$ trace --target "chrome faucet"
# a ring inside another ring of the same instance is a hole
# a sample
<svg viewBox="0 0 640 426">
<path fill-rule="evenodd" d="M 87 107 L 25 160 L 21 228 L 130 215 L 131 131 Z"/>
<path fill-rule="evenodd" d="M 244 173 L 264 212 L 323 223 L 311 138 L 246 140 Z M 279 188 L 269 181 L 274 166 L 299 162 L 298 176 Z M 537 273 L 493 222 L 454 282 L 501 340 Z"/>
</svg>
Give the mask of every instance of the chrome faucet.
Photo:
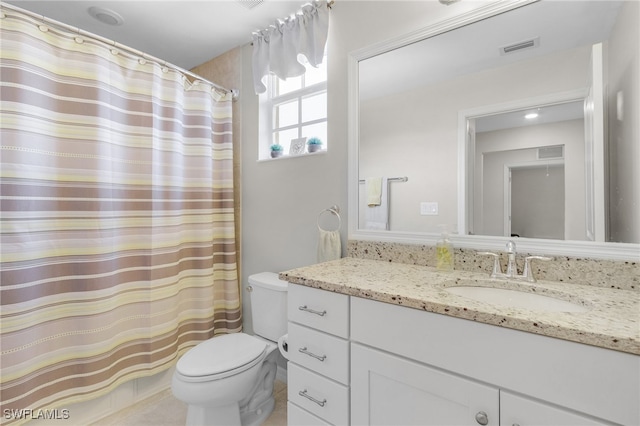
<svg viewBox="0 0 640 426">
<path fill-rule="evenodd" d="M 503 274 L 500 259 L 500 255 L 492 252 L 479 252 L 480 255 L 488 255 L 494 257 L 494 262 L 493 269 L 490 275 L 491 278 L 500 279 L 509 279 L 522 280 L 530 282 L 536 282 L 531 265 L 531 260 L 541 260 L 548 261 L 553 259 L 551 257 L 541 256 L 530 256 L 526 257 L 522 275 L 518 275 L 516 256 L 516 245 L 514 241 L 508 241 L 506 245 L 506 252 L 508 256 L 507 270 Z"/>
<path fill-rule="evenodd" d="M 506 277 L 510 278 L 517 277 L 516 249 L 516 244 L 512 241 L 508 241 L 506 245 L 506 252 L 508 255 L 507 271 L 505 272 Z"/>
</svg>

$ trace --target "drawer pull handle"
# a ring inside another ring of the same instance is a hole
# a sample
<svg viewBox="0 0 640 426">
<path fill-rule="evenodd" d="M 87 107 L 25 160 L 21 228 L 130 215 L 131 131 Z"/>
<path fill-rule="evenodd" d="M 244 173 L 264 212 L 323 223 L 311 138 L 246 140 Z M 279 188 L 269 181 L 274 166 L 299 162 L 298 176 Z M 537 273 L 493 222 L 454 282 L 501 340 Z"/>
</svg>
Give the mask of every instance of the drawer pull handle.
<svg viewBox="0 0 640 426">
<path fill-rule="evenodd" d="M 302 347 L 304 348 L 300 348 L 299 351 L 300 352 L 307 355 L 317 359 L 323 362 L 326 358 L 326 355 L 317 355 L 307 350 L 307 347 Z"/>
<path fill-rule="evenodd" d="M 302 305 L 304 306 L 299 306 L 298 310 L 304 311 L 321 316 L 323 316 L 327 314 L 326 310 L 320 311 L 314 310 L 307 307 L 307 305 Z"/>
<path fill-rule="evenodd" d="M 307 394 L 307 390 L 306 389 L 302 391 L 299 391 L 299 395 L 308 399 L 322 407 L 326 404 L 327 400 L 325 399 L 321 400 L 323 401 L 318 400 Z"/>
</svg>

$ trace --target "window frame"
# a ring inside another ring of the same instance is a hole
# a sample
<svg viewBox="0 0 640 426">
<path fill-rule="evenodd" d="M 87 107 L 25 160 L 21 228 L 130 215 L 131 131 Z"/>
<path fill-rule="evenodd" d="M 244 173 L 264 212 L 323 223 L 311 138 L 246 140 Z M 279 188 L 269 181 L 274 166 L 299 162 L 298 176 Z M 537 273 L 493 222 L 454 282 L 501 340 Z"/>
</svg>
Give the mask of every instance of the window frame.
<svg viewBox="0 0 640 426">
<path fill-rule="evenodd" d="M 327 94 L 327 78 L 323 81 L 304 87 L 304 82 L 306 77 L 306 73 L 300 76 L 302 88 L 285 93 L 281 95 L 275 95 L 278 82 L 278 77 L 273 74 L 269 74 L 266 92 L 260 96 L 260 138 L 258 160 L 271 159 L 270 155 L 270 146 L 276 143 L 275 134 L 278 132 L 297 129 L 297 138 L 302 137 L 302 129 L 307 126 L 323 123 L 328 123 L 328 111 L 324 118 L 317 119 L 306 121 L 302 121 L 302 102 L 304 98 L 322 94 Z M 296 123 L 280 127 L 275 127 L 275 111 L 278 106 L 296 100 L 298 101 L 297 110 L 297 118 Z M 324 150 L 326 150 L 328 145 L 326 140 L 324 141 Z M 284 152 L 282 157 L 289 157 L 288 152 Z"/>
</svg>

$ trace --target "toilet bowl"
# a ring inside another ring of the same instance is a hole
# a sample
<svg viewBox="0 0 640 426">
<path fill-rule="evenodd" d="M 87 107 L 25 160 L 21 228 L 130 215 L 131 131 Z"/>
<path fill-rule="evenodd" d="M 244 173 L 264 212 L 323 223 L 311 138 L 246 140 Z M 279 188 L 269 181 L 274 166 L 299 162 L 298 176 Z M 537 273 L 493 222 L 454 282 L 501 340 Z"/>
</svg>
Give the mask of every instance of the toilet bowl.
<svg viewBox="0 0 640 426">
<path fill-rule="evenodd" d="M 237 425 L 250 426 L 262 424 L 273 410 L 275 403 L 273 391 L 279 353 L 277 342 L 286 332 L 286 297 L 287 283 L 278 279 L 275 273 L 263 273 L 249 277 L 254 322 L 262 316 L 270 312 L 266 325 L 254 327 L 256 333 L 260 332 L 262 336 L 239 333 L 221 335 L 200 343 L 188 351 L 179 359 L 172 380 L 172 392 L 176 398 L 188 404 L 186 424 L 191 426 L 202 425 Z M 266 304 L 258 308 L 260 303 Z"/>
</svg>

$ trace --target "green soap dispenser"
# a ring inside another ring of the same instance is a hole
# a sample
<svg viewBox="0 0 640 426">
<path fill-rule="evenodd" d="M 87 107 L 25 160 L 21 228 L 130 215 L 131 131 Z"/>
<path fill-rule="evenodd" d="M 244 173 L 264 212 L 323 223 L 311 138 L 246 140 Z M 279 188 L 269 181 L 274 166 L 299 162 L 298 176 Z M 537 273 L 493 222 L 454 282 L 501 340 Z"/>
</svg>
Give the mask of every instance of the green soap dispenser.
<svg viewBox="0 0 640 426">
<path fill-rule="evenodd" d="M 453 245 L 449 239 L 449 235 L 445 227 L 443 225 L 442 238 L 436 242 L 436 267 L 438 271 L 454 271 L 454 256 Z"/>
</svg>

